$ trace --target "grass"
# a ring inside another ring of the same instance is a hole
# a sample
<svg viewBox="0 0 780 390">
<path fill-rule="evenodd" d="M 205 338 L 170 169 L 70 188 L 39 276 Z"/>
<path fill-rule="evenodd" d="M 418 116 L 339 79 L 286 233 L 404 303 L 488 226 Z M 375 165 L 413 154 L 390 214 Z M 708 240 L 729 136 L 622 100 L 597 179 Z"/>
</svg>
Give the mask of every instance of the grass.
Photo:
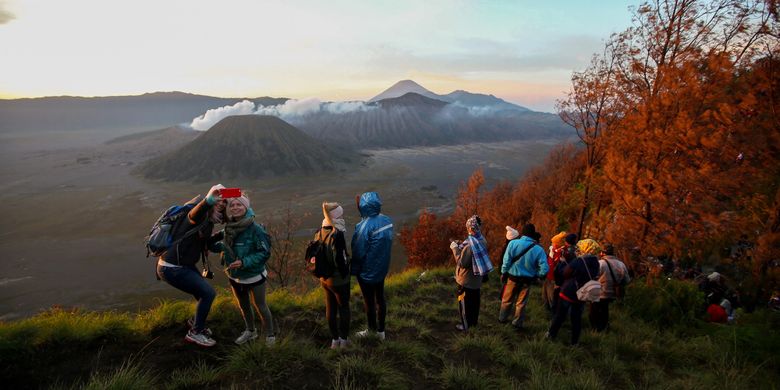
<svg viewBox="0 0 780 390">
<path fill-rule="evenodd" d="M 269 347 L 262 340 L 239 347 L 231 343 L 244 326 L 230 293 L 221 287 L 208 321 L 219 344 L 212 349 L 201 349 L 181 341 L 194 307 L 191 301 L 162 301 L 155 308 L 138 314 L 72 311 L 57 309 L 18 322 L 0 322 L 0 373 L 7 388 L 126 389 L 147 388 L 186 389 L 202 388 L 413 389 L 455 388 L 462 389 L 483 389 L 710 388 L 774 388 L 780 379 L 780 337 L 775 330 L 780 322 L 780 314 L 766 311 L 740 315 L 737 326 L 712 325 L 697 320 L 685 286 L 666 284 L 663 292 L 676 306 L 663 323 L 652 316 L 652 310 L 662 310 L 666 302 L 643 285 L 629 290 L 633 298 L 611 308 L 611 332 L 602 334 L 589 330 L 586 311 L 580 347 L 568 346 L 569 330 L 567 322 L 554 342 L 542 338 L 550 321 L 539 301 L 539 288 L 532 288 L 525 331 L 520 332 L 497 322 L 499 285 L 494 279 L 483 288 L 480 326 L 465 334 L 454 331 L 458 316 L 451 269 L 436 269 L 424 273 L 414 270 L 394 275 L 385 282 L 388 299 L 387 340 L 352 338 L 352 347 L 336 351 L 328 349 L 330 337 L 324 315 L 323 294 L 318 288 L 300 296 L 280 289 L 267 297 L 279 330 L 277 344 Z M 351 292 L 352 332 L 365 328 L 359 289 L 355 282 Z"/>
</svg>

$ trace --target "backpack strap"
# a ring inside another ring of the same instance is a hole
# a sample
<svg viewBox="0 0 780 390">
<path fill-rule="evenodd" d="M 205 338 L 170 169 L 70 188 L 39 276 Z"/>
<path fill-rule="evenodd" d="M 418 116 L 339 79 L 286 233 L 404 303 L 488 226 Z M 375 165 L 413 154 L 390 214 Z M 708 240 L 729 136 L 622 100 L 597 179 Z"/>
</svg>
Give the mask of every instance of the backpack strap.
<svg viewBox="0 0 780 390">
<path fill-rule="evenodd" d="M 591 273 L 589 272 L 589 268 L 586 260 L 584 256 L 582 259 L 583 264 L 586 269 L 586 271 L 589 277 L 589 280 L 594 280 L 592 277 Z"/>
<path fill-rule="evenodd" d="M 618 283 L 618 282 L 615 276 L 609 261 L 606 257 L 605 259 L 604 259 L 607 265 L 611 275 L 613 283 Z"/>
<path fill-rule="evenodd" d="M 539 244 L 533 243 L 528 247 L 524 249 L 524 250 L 520 252 L 520 254 L 513 258 L 510 263 L 509 267 L 511 268 L 515 262 L 522 258 L 530 249 Z"/>
</svg>

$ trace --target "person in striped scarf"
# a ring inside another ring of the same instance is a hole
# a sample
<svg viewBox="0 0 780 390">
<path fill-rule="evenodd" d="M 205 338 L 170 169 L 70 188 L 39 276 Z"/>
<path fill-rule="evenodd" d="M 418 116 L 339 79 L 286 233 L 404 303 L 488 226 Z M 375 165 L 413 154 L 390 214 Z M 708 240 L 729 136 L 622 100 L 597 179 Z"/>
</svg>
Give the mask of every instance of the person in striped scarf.
<svg viewBox="0 0 780 390">
<path fill-rule="evenodd" d="M 484 278 L 494 269 L 488 255 L 487 244 L 480 231 L 481 221 L 476 214 L 467 220 L 466 225 L 468 236 L 464 242 L 452 241 L 450 246 L 456 263 L 455 275 L 458 286 L 458 294 L 461 316 L 461 322 L 455 327 L 459 330 L 464 331 L 477 325 L 478 321 L 481 295 L 480 290 Z"/>
</svg>

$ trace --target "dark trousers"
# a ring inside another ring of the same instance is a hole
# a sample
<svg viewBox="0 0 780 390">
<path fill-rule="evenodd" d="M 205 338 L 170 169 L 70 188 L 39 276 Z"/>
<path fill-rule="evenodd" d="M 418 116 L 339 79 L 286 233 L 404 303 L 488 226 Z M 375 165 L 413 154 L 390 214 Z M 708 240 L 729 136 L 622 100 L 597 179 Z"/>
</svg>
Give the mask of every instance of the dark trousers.
<svg viewBox="0 0 780 390">
<path fill-rule="evenodd" d="M 578 343 L 581 332 L 581 321 L 584 308 L 584 303 L 580 302 L 573 303 L 565 299 L 559 299 L 557 305 L 556 312 L 554 316 L 548 333 L 550 338 L 555 338 L 566 318 L 566 317 L 570 312 L 571 320 L 571 340 L 572 345 L 576 345 Z"/>
<path fill-rule="evenodd" d="M 602 298 L 599 302 L 595 302 L 591 303 L 590 307 L 589 316 L 589 320 L 592 328 L 599 332 L 606 330 L 609 324 L 609 306 L 613 299 L 607 298 Z"/>
<path fill-rule="evenodd" d="M 205 322 L 210 310 L 212 304 L 216 296 L 216 292 L 211 286 L 201 275 L 198 271 L 195 266 L 168 267 L 157 265 L 157 273 L 159 277 L 170 285 L 182 291 L 191 295 L 197 300 L 194 329 L 197 333 L 205 328 Z"/>
<path fill-rule="evenodd" d="M 473 327 L 478 325 L 478 321 L 481 301 L 481 289 L 472 289 L 459 286 L 458 285 L 459 295 L 461 292 L 465 294 L 463 300 L 464 303 L 465 317 L 467 328 Z"/>
<path fill-rule="evenodd" d="M 336 286 L 332 285 L 332 278 L 325 281 L 321 281 L 321 285 L 325 292 L 326 316 L 332 339 L 339 339 L 337 338 L 347 339 L 350 331 L 350 321 L 351 315 L 349 303 L 350 291 L 350 283 Z"/>
<path fill-rule="evenodd" d="M 367 318 L 368 328 L 373 331 L 384 332 L 385 328 L 385 321 L 387 309 L 384 291 L 384 280 L 378 283 L 369 283 L 358 278 L 358 282 L 360 286 L 364 301 L 364 307 Z M 378 325 L 377 322 L 377 316 L 378 318 Z"/>
</svg>

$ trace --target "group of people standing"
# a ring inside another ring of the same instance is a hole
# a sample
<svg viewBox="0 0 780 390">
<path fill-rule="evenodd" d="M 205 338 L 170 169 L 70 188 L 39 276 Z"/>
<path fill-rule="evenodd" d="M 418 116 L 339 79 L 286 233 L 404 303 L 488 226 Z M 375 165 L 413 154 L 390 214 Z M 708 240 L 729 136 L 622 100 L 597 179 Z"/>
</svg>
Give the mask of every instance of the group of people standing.
<svg viewBox="0 0 780 390">
<path fill-rule="evenodd" d="M 221 262 L 242 316 L 245 328 L 234 341 L 238 345 L 259 338 L 259 333 L 255 325 L 255 313 L 259 314 L 268 345 L 275 343 L 275 328 L 272 314 L 266 302 L 266 282 L 268 275 L 266 264 L 271 255 L 271 242 L 265 228 L 255 221 L 255 214 L 251 207 L 249 197 L 244 193 L 237 197 L 223 198 L 220 191 L 226 188 L 219 184 L 212 187 L 205 197 L 198 196 L 186 203 L 190 211 L 172 229 L 171 237 L 179 237 L 157 260 L 157 276 L 174 287 L 193 296 L 197 302 L 194 317 L 188 320 L 189 329 L 184 340 L 205 347 L 217 344 L 205 323 L 216 294 L 215 290 L 206 280 L 209 269 L 199 272 L 196 265 L 202 258 L 207 268 L 206 256 L 209 251 L 220 254 Z M 349 296 L 351 276 L 356 276 L 364 298 L 368 329 L 358 332 L 357 337 L 374 333 L 382 340 L 385 335 L 386 302 L 384 292 L 384 281 L 388 272 L 393 234 L 393 226 L 390 218 L 381 213 L 381 200 L 376 192 L 367 192 L 355 198 L 361 217 L 351 241 L 351 258 L 346 246 L 346 223 L 343 217 L 344 210 L 338 203 L 324 202 L 322 208 L 324 219 L 314 239 L 332 239 L 335 247 L 336 270 L 332 276 L 319 278 L 325 293 L 327 319 L 332 338 L 331 349 L 348 346 L 350 317 Z"/>
<path fill-rule="evenodd" d="M 609 325 L 609 304 L 621 296 L 623 286 L 630 282 L 630 276 L 624 263 L 615 256 L 614 246 L 608 245 L 603 248 L 593 239 L 578 240 L 577 234 L 561 232 L 553 237 L 547 254 L 540 244 L 541 238 L 534 225 L 529 223 L 523 226 L 520 232 L 510 226 L 506 227 L 506 239 L 501 267 L 501 303 L 498 318 L 499 323 L 509 323 L 517 329 L 522 330 L 527 317 L 526 311 L 531 286 L 542 280 L 542 302 L 553 318 L 545 337 L 554 340 L 567 317 L 571 318 L 571 342 L 574 346 L 579 342 L 582 316 L 586 303 L 578 297 L 578 290 L 590 281 L 599 281 L 601 293 L 598 300 L 590 303 L 589 317 L 592 328 L 599 332 L 607 329 Z M 481 283 L 485 280 L 483 269 L 491 269 L 492 265 L 476 267 L 476 263 L 486 263 L 478 253 L 487 254 L 485 239 L 480 234 L 481 221 L 476 215 L 469 218 L 466 224 L 468 239 L 461 244 L 455 241 L 451 245 L 456 264 L 456 281 L 463 296 L 463 315 L 456 329 L 465 330 L 478 324 Z"/>
<path fill-rule="evenodd" d="M 276 331 L 272 314 L 266 301 L 267 262 L 271 255 L 271 243 L 265 228 L 255 221 L 255 214 L 245 192 L 236 197 L 223 198 L 220 191 L 226 187 L 218 184 L 212 187 L 205 197 L 197 197 L 188 202 L 190 212 L 173 228 L 172 237 L 181 237 L 158 258 L 157 276 L 174 287 L 193 296 L 197 301 L 195 316 L 188 321 L 190 328 L 185 336 L 186 341 L 207 347 L 217 344 L 205 322 L 217 293 L 205 279 L 209 276 L 196 270 L 197 261 L 205 259 L 208 252 L 219 253 L 224 270 L 244 321 L 244 329 L 234 341 L 238 345 L 259 338 L 255 317 L 258 313 L 269 345 L 274 343 Z M 600 299 L 590 304 L 590 323 L 596 331 L 606 330 L 609 324 L 609 304 L 620 295 L 620 288 L 630 281 L 625 264 L 614 256 L 614 249 L 610 244 L 603 248 L 593 239 L 578 240 L 577 234 L 562 232 L 552 238 L 548 253 L 540 246 L 541 236 L 529 222 L 519 232 L 508 225 L 500 270 L 502 285 L 498 322 L 509 323 L 520 331 L 524 327 L 530 288 L 542 280 L 542 301 L 553 317 L 546 337 L 554 339 L 566 318 L 571 317 L 572 344 L 578 344 L 581 331 L 581 319 L 585 304 L 578 296 L 578 290 L 591 281 L 598 280 L 601 286 Z M 367 192 L 355 198 L 361 220 L 356 225 L 348 251 L 344 208 L 337 202 L 322 202 L 323 220 L 314 237 L 317 242 L 327 242 L 332 251 L 333 274 L 318 277 L 325 296 L 327 320 L 332 340 L 331 349 L 349 346 L 351 277 L 355 276 L 362 292 L 368 328 L 356 333 L 357 338 L 373 334 L 384 340 L 387 308 L 384 286 L 389 267 L 393 233 L 392 219 L 381 213 L 381 200 L 377 192 Z M 456 263 L 455 276 L 462 320 L 455 327 L 462 332 L 478 325 L 482 287 L 493 267 L 488 255 L 487 243 L 481 232 L 482 220 L 476 214 L 466 221 L 466 240 L 452 240 L 450 247 Z"/>
</svg>

